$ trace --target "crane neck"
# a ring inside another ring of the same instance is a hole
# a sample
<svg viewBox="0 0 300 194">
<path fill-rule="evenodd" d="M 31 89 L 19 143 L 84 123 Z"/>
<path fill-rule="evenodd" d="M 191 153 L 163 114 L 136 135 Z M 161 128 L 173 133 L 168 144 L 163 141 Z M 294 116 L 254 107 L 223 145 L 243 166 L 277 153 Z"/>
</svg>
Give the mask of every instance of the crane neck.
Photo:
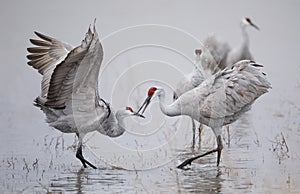
<svg viewBox="0 0 300 194">
<path fill-rule="evenodd" d="M 160 94 L 158 96 L 159 100 L 160 108 L 163 113 L 168 116 L 172 116 L 170 117 L 181 115 L 180 107 L 178 106 L 176 102 L 178 102 L 178 100 L 177 100 L 171 104 L 170 105 L 166 105 L 165 100 L 165 91 L 162 89 Z"/>
<path fill-rule="evenodd" d="M 117 114 L 110 114 L 110 115 L 107 119 L 107 120 L 102 123 L 102 128 L 105 130 L 100 130 L 99 132 L 110 137 L 117 137 L 122 135 L 125 131 L 125 123 L 124 121 L 125 117 L 122 117 L 118 110 L 116 113 Z"/>
<path fill-rule="evenodd" d="M 117 111 L 116 116 L 117 124 L 119 128 L 125 131 L 125 118 L 126 118 L 128 117 L 121 114 L 119 113 L 121 112 Z"/>
<path fill-rule="evenodd" d="M 195 74 L 203 76 L 207 77 L 206 76 L 205 72 L 201 64 L 201 57 L 200 55 L 196 55 L 195 61 L 193 65 L 194 65 L 193 74 Z"/>
<path fill-rule="evenodd" d="M 195 59 L 194 65 L 194 69 L 199 70 L 197 71 L 201 71 L 200 59 L 200 55 L 197 55 Z"/>
<path fill-rule="evenodd" d="M 245 25 L 241 25 L 242 37 L 243 38 L 242 41 L 242 47 L 245 48 L 249 48 L 249 41 L 250 43 L 249 39 L 249 36 L 246 28 L 248 27 Z"/>
</svg>

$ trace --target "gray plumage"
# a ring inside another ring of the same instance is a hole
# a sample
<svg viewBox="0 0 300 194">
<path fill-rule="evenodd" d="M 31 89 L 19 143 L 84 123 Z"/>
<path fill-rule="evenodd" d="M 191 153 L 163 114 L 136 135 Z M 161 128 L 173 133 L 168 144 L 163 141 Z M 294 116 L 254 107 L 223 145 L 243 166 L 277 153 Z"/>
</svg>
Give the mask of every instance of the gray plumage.
<svg viewBox="0 0 300 194">
<path fill-rule="evenodd" d="M 153 87 L 149 89 L 147 99 L 144 106 L 147 107 L 152 97 L 157 95 L 159 99 L 161 109 L 163 113 L 169 116 L 187 115 L 200 122 L 201 123 L 211 127 L 217 139 L 218 148 L 203 155 L 218 151 L 218 156 L 217 165 L 219 165 L 222 147 L 221 132 L 222 126 L 227 125 L 235 121 L 244 113 L 249 110 L 254 101 L 263 94 L 267 92 L 271 85 L 267 80 L 265 75 L 261 70 L 262 66 L 250 60 L 243 60 L 218 72 L 203 82 L 197 87 L 183 94 L 175 101 L 169 105 L 164 104 L 165 93 L 163 88 L 159 87 Z M 194 160 L 203 156 L 201 155 L 190 159 L 184 162 L 179 168 L 191 163 Z"/>
<path fill-rule="evenodd" d="M 264 73 L 260 71 L 261 66 L 250 60 L 243 60 L 219 72 L 203 82 L 200 86 L 186 93 L 179 98 L 178 101 L 182 106 L 182 114 L 186 114 L 191 116 L 195 119 L 206 125 L 214 128 L 229 124 L 238 119 L 241 114 L 249 110 L 251 105 L 258 97 L 267 92 L 271 85 L 266 79 Z M 185 102 L 192 98 L 195 99 L 189 103 L 189 107 L 185 106 Z"/>
<path fill-rule="evenodd" d="M 234 64 L 239 61 L 247 59 L 248 60 L 254 60 L 254 58 L 250 51 L 250 45 L 249 36 L 247 30 L 248 27 L 251 26 L 258 30 L 260 29 L 248 18 L 243 18 L 240 23 L 240 26 L 242 34 L 242 40 L 241 44 L 237 47 L 232 49 L 228 43 L 220 41 L 213 35 L 208 36 L 204 41 L 204 51 L 201 63 L 203 64 L 204 70 L 209 71 L 213 74 L 220 70 L 224 69 L 226 67 Z"/>
<path fill-rule="evenodd" d="M 228 43 L 223 42 L 219 40 L 213 35 L 209 35 L 204 41 L 203 50 L 203 55 L 201 59 L 201 63 L 203 67 L 203 69 L 208 73 L 206 74 L 212 75 L 220 70 L 224 69 L 227 65 L 226 64 L 227 56 L 231 49 Z"/>
<path fill-rule="evenodd" d="M 177 100 L 178 98 L 179 97 L 186 92 L 191 90 L 197 87 L 204 81 L 205 77 L 203 70 L 200 63 L 201 53 L 198 54 L 196 52 L 196 58 L 195 62 L 194 67 L 191 73 L 188 74 L 183 76 L 179 81 L 176 86 L 173 95 L 173 100 Z M 195 144 L 195 133 L 196 127 L 195 123 L 193 119 L 191 119 L 192 125 L 192 129 L 193 133 L 192 138 L 192 148 L 194 148 Z M 200 141 L 201 131 L 203 127 L 200 123 L 199 130 L 199 139 Z M 197 50 L 199 51 L 201 52 L 201 50 Z"/>
<path fill-rule="evenodd" d="M 103 49 L 94 25 L 93 32 L 90 27 L 84 39 L 78 47 L 73 48 L 69 45 L 50 37 L 37 32 L 34 33 L 42 40 L 29 39 L 31 43 L 36 46 L 27 49 L 30 54 L 27 57 L 29 60 L 28 64 L 36 69 L 43 77 L 41 84 L 41 94 L 35 99 L 35 106 L 40 107 L 46 116 L 46 121 L 51 126 L 59 130 L 64 133 L 76 133 L 79 139 L 78 149 L 76 155 L 85 168 L 87 164 L 94 168 L 97 168 L 82 157 L 82 140 L 86 133 L 97 131 L 104 135 L 111 137 L 116 137 L 121 135 L 125 132 L 124 123 L 124 118 L 135 115 L 131 108 L 124 108 L 117 111 L 116 114 L 104 100 L 100 98 L 98 91 L 98 77 L 101 64 L 103 57 Z"/>
</svg>

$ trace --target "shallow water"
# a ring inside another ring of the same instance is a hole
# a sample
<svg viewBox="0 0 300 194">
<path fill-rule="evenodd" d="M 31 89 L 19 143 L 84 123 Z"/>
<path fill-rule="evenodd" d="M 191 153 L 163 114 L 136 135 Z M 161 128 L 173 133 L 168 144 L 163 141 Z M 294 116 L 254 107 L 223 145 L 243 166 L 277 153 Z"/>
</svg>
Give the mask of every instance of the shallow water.
<svg viewBox="0 0 300 194">
<path fill-rule="evenodd" d="M 180 162 L 198 152 L 201 153 L 214 147 L 214 138 L 210 130 L 205 128 L 202 135 L 201 150 L 197 146 L 193 152 L 188 145 L 183 149 L 174 151 L 173 159 L 165 165 L 146 170 L 130 170 L 122 169 L 122 164 L 118 167 L 111 166 L 98 159 L 89 151 L 93 150 L 85 147 L 84 154 L 100 168 L 96 170 L 82 168 L 80 163 L 75 157 L 75 151 L 76 139 L 71 135 L 61 135 L 54 130 L 49 134 L 38 140 L 34 139 L 25 146 L 26 136 L 19 138 L 19 142 L 24 144 L 24 150 L 10 152 L 7 146 L 5 154 L 1 156 L 0 170 L 1 176 L 0 181 L 2 193 L 43 193 L 47 192 L 80 193 L 109 193 L 124 192 L 133 193 L 148 192 L 153 193 L 161 192 L 186 193 L 191 192 L 220 193 L 300 193 L 300 188 L 298 184 L 300 177 L 299 152 L 297 148 L 299 144 L 299 121 L 288 118 L 290 122 L 294 123 L 295 128 L 291 127 L 285 131 L 281 131 L 281 124 L 286 124 L 285 119 L 280 118 L 281 122 L 278 122 L 278 136 L 268 135 L 262 135 L 269 130 L 260 130 L 259 121 L 259 116 L 254 116 L 256 109 L 247 114 L 238 121 L 230 126 L 230 145 L 228 145 L 228 134 L 224 129 L 223 138 L 224 148 L 220 166 L 216 168 L 216 154 L 210 155 L 196 161 L 185 170 L 175 168 Z M 123 162 L 139 163 L 140 161 L 135 159 L 131 161 L 119 159 Z M 282 143 L 281 132 L 287 144 L 288 148 Z M 300 116 L 298 110 L 294 110 L 295 116 Z M 276 114 L 273 119 L 279 119 Z M 255 125 L 254 120 L 258 121 Z"/>
</svg>

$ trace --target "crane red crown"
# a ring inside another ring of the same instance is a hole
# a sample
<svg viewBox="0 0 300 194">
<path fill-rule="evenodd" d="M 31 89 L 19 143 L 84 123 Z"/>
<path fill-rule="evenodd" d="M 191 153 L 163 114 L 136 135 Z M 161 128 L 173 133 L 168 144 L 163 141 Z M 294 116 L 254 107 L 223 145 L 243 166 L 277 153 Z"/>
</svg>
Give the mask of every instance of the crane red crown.
<svg viewBox="0 0 300 194">
<path fill-rule="evenodd" d="M 152 96 L 157 89 L 156 87 L 151 87 L 148 91 L 148 96 Z"/>
<path fill-rule="evenodd" d="M 132 108 L 127 106 L 126 109 L 126 110 L 130 110 L 128 111 L 133 112 L 133 109 Z"/>
<path fill-rule="evenodd" d="M 196 55 L 201 55 L 202 51 L 201 49 L 196 49 L 195 52 Z"/>
</svg>

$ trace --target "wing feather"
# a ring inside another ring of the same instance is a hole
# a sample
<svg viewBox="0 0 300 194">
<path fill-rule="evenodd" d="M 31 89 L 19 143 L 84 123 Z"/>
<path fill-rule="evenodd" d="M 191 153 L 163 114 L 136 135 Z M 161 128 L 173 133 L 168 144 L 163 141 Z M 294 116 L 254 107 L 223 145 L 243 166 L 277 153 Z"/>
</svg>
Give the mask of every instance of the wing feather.
<svg viewBox="0 0 300 194">
<path fill-rule="evenodd" d="M 205 117 L 217 119 L 224 118 L 240 113 L 243 109 L 248 110 L 251 105 L 258 97 L 267 92 L 271 85 L 266 79 L 265 74 L 259 69 L 262 67 L 251 61 L 247 60 L 244 60 L 239 62 L 234 65 L 233 69 L 226 68 L 221 72 L 215 74 L 214 78 L 214 82 L 210 82 L 213 83 L 207 87 L 206 85 L 207 90 L 209 93 L 205 99 L 204 99 L 200 108 L 200 113 Z"/>
<path fill-rule="evenodd" d="M 29 60 L 27 64 L 38 70 L 39 73 L 43 75 L 42 81 L 41 84 L 41 97 L 46 98 L 48 93 L 51 76 L 55 68 L 67 55 L 72 48 L 71 46 L 56 39 L 49 36 L 47 36 L 38 32 L 34 32 L 41 40 L 34 39 L 30 39 L 30 42 L 36 47 L 31 47 L 27 48 L 27 49 L 30 54 L 26 56 Z"/>
<path fill-rule="evenodd" d="M 65 60 L 60 63 L 55 69 L 52 75 L 50 83 L 49 91 L 47 99 L 46 106 L 54 108 L 65 108 L 65 112 L 71 112 L 74 108 L 78 111 L 89 111 L 95 108 L 95 103 L 98 99 L 97 88 L 98 90 L 98 77 L 101 64 L 103 57 L 103 50 L 95 28 L 93 33 L 89 27 L 88 32 L 85 37 L 81 45 L 72 50 L 68 55 Z"/>
<path fill-rule="evenodd" d="M 231 50 L 229 44 L 218 40 L 214 35 L 209 35 L 204 41 L 204 52 L 202 57 L 201 62 L 203 65 L 205 70 L 208 71 L 208 70 L 213 74 L 220 70 L 224 69 L 226 66 L 226 61 L 228 54 Z"/>
</svg>

